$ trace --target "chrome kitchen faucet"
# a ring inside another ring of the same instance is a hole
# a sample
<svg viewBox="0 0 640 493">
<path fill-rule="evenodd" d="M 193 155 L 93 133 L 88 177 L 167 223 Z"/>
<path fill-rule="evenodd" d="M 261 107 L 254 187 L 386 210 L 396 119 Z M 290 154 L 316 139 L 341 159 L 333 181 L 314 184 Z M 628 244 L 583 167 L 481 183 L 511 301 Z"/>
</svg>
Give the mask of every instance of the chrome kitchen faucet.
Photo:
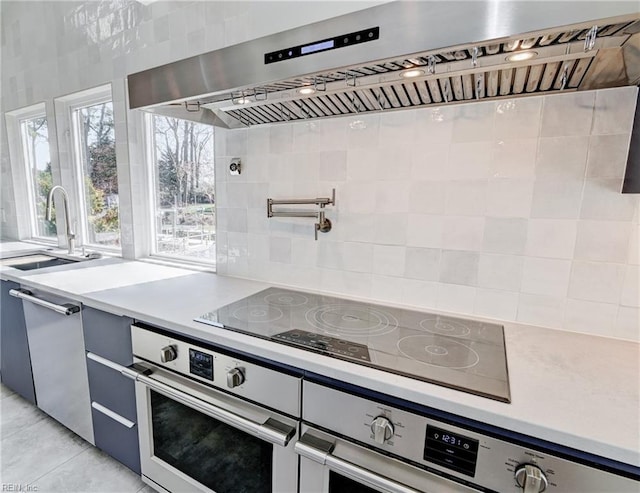
<svg viewBox="0 0 640 493">
<path fill-rule="evenodd" d="M 69 254 L 75 254 L 75 233 L 72 231 L 69 213 L 68 195 L 65 189 L 59 185 L 55 185 L 50 191 L 47 197 L 46 208 L 46 219 L 50 221 L 52 215 L 53 197 L 55 190 L 60 190 L 63 195 L 63 204 L 66 227 L 66 232 L 68 251 Z"/>
</svg>

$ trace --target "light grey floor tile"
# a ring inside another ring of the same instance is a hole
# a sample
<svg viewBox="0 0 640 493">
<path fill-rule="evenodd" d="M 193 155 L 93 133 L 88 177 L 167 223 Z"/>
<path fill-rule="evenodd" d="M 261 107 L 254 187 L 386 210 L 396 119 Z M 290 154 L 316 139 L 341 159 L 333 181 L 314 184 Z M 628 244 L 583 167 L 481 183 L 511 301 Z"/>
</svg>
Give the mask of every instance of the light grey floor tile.
<svg viewBox="0 0 640 493">
<path fill-rule="evenodd" d="M 156 490 L 154 489 L 150 486 L 145 484 L 137 493 L 156 493 Z"/>
<path fill-rule="evenodd" d="M 4 385 L 2 384 L 0 384 L 0 400 L 4 399 L 6 397 L 13 395 L 14 393 L 13 391 Z"/>
<path fill-rule="evenodd" d="M 0 436 L 3 439 L 12 435 L 44 419 L 46 415 L 36 407 L 24 399 L 19 395 L 14 393 L 0 400 Z"/>
<path fill-rule="evenodd" d="M 33 484 L 39 493 L 53 492 L 112 493 L 137 493 L 144 485 L 140 478 L 134 473 L 96 448 L 90 447 L 37 480 Z"/>
<path fill-rule="evenodd" d="M 32 482 L 79 454 L 87 448 L 90 444 L 52 419 L 45 417 L 34 424 L 27 426 L 8 436 L 3 436 L 0 445 L 1 458 L 0 467 L 0 476 L 4 483 L 15 483 L 24 484 Z M 5 417 L 3 412 L 2 421 L 4 426 Z"/>
</svg>

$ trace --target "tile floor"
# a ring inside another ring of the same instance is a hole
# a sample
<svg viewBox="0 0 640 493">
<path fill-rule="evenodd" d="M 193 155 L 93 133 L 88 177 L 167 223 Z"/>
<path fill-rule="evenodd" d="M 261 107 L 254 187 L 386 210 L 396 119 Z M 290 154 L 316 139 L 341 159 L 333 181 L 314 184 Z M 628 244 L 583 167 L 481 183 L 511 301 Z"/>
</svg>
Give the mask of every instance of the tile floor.
<svg viewBox="0 0 640 493">
<path fill-rule="evenodd" d="M 144 484 L 137 475 L 78 436 L 54 420 L 0 383 L 0 491 L 33 492 L 44 493 L 48 492 L 115 493 L 152 493 L 155 491 Z"/>
</svg>

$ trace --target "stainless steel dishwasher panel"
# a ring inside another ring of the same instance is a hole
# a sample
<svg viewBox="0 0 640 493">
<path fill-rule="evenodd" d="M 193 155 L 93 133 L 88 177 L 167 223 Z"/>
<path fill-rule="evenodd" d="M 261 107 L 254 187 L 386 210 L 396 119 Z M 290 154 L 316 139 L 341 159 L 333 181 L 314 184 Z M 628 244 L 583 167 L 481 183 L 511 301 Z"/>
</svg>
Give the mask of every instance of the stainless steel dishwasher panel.
<svg viewBox="0 0 640 493">
<path fill-rule="evenodd" d="M 28 288 L 14 291 L 11 295 L 22 298 L 37 401 L 38 407 L 65 426 L 89 442 L 94 443 L 89 390 L 82 325 L 81 308 L 79 303 L 73 303 L 53 295 Z"/>
</svg>

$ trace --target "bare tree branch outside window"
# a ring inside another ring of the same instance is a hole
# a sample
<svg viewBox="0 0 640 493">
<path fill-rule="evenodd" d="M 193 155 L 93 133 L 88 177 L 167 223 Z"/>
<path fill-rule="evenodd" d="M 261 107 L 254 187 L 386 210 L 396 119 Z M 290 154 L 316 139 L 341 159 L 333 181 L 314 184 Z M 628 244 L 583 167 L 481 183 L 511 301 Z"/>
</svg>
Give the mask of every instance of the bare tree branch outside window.
<svg viewBox="0 0 640 493">
<path fill-rule="evenodd" d="M 213 141 L 213 127 L 184 120 L 153 115 L 153 129 L 155 153 L 153 166 L 156 178 L 155 198 L 156 248 L 157 253 L 202 259 L 210 261 L 215 261 L 215 187 Z"/>
</svg>

